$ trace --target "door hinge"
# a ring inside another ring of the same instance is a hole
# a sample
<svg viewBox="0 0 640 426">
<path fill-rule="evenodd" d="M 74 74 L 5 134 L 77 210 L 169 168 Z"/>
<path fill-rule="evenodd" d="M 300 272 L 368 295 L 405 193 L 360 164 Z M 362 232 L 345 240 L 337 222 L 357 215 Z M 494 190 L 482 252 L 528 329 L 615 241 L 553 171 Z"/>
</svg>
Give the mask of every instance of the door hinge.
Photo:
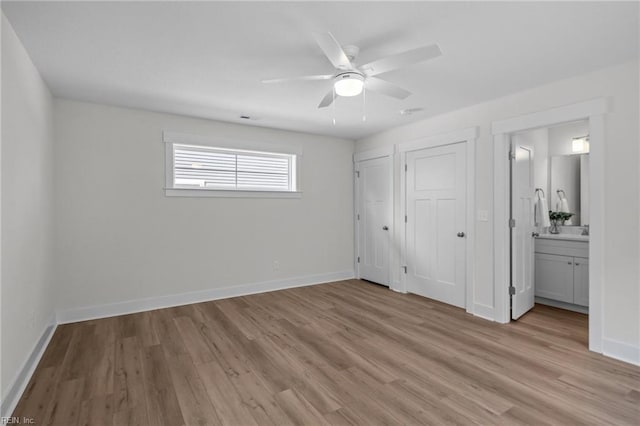
<svg viewBox="0 0 640 426">
<path fill-rule="evenodd" d="M 408 221 L 407 215 L 405 215 L 404 220 L 406 224 Z"/>
<path fill-rule="evenodd" d="M 516 290 L 514 286 L 510 286 L 509 289 L 509 295 L 514 295 L 516 294 Z"/>
<path fill-rule="evenodd" d="M 408 170 L 408 166 L 406 163 L 404 167 L 405 172 L 409 171 Z"/>
<path fill-rule="evenodd" d="M 358 177 L 359 179 L 360 175 L 360 171 L 355 171 L 356 175 L 356 177 Z"/>
<path fill-rule="evenodd" d="M 357 214 L 357 220 L 360 220 L 360 216 L 361 215 Z"/>
<path fill-rule="evenodd" d="M 403 266 L 402 268 L 403 268 L 405 274 L 407 274 L 407 266 Z"/>
<path fill-rule="evenodd" d="M 511 228 L 515 228 L 516 224 L 516 223 L 515 219 L 509 219 L 509 227 Z"/>
<path fill-rule="evenodd" d="M 360 258 L 358 255 L 357 259 L 357 263 L 360 263 Z"/>
<path fill-rule="evenodd" d="M 516 157 L 514 152 L 510 151 L 509 153 L 508 151 L 508 159 L 511 160 L 515 159 Z"/>
</svg>

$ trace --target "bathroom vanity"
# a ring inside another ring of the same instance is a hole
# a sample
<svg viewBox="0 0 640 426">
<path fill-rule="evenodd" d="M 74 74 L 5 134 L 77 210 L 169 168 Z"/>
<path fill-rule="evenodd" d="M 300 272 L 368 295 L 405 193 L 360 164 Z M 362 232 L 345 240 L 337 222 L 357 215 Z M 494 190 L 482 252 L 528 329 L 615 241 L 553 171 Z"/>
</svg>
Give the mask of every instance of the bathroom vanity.
<svg viewBox="0 0 640 426">
<path fill-rule="evenodd" d="M 588 265 L 589 237 L 584 235 L 566 234 L 541 234 L 535 240 L 535 290 L 536 302 L 581 312 L 587 313 L 589 302 L 589 269 Z"/>
</svg>

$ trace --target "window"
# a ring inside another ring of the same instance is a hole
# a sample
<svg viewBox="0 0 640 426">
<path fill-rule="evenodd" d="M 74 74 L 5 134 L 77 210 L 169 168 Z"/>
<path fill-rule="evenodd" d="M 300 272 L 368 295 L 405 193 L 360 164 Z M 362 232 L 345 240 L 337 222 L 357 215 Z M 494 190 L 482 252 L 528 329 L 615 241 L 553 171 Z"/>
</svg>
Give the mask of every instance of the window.
<svg viewBox="0 0 640 426">
<path fill-rule="evenodd" d="M 225 146 L 211 146 L 203 144 L 182 143 L 186 138 L 182 137 L 179 142 L 167 143 L 167 179 L 166 195 L 191 196 L 271 197 L 288 197 L 297 195 L 297 166 L 298 155 L 294 153 L 247 149 L 237 149 Z M 165 135 L 165 142 L 169 142 Z"/>
</svg>

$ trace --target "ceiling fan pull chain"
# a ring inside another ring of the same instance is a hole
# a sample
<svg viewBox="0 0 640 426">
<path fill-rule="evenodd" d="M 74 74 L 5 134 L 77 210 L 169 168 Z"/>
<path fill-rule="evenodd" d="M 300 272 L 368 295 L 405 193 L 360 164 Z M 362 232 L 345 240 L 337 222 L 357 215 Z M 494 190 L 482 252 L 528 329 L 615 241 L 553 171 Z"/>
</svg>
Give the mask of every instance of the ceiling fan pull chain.
<svg viewBox="0 0 640 426">
<path fill-rule="evenodd" d="M 362 121 L 365 122 L 366 122 L 366 89 L 367 88 L 363 87 L 363 112 Z"/>
<path fill-rule="evenodd" d="M 333 87 L 333 100 L 332 104 L 333 118 L 333 125 L 336 125 L 336 117 L 335 110 L 336 96 L 335 87 Z"/>
</svg>

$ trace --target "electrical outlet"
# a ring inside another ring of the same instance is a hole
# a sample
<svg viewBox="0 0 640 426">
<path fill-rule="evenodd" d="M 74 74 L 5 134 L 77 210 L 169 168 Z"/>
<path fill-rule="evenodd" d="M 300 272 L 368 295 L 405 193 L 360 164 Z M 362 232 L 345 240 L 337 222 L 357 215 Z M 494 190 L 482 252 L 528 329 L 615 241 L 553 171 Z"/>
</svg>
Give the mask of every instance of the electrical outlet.
<svg viewBox="0 0 640 426">
<path fill-rule="evenodd" d="M 478 221 L 487 222 L 489 219 L 489 212 L 486 210 L 478 210 L 477 215 L 477 219 Z"/>
<path fill-rule="evenodd" d="M 280 270 L 280 266 L 279 261 L 275 260 L 277 261 L 273 261 L 272 268 L 274 272 Z"/>
</svg>

